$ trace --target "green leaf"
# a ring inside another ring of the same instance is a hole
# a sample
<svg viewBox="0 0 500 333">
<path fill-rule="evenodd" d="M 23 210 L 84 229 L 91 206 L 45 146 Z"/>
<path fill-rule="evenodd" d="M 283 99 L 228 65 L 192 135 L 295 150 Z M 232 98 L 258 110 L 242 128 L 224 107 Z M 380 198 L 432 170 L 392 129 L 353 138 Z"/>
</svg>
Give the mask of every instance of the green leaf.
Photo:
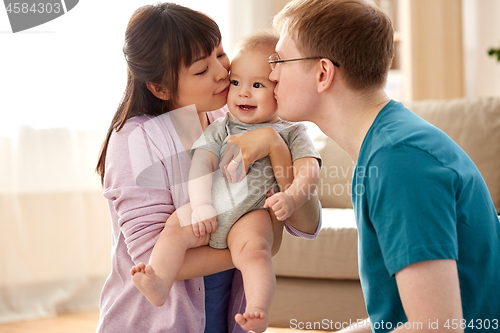
<svg viewBox="0 0 500 333">
<path fill-rule="evenodd" d="M 490 50 L 489 48 L 488 55 L 491 56 L 495 56 L 496 54 L 497 58 L 497 62 L 498 60 L 500 63 L 500 48 L 496 49 L 495 48 L 491 48 Z"/>
</svg>

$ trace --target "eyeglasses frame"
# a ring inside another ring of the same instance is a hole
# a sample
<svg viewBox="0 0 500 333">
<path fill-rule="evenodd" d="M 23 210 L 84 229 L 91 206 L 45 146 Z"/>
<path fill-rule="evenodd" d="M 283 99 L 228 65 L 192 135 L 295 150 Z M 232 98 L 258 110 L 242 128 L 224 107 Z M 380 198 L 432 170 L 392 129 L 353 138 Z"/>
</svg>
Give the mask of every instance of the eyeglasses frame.
<svg viewBox="0 0 500 333">
<path fill-rule="evenodd" d="M 275 65 L 273 69 L 273 64 L 276 64 L 290 62 L 295 61 L 306 60 L 323 59 L 323 58 L 327 59 L 329 58 L 323 57 L 305 57 L 301 58 L 285 59 L 280 59 L 278 53 L 274 53 L 268 58 L 270 59 L 276 55 L 277 56 L 279 60 L 269 60 L 268 62 L 270 65 L 272 70 L 273 70 L 277 67 Z M 340 65 L 337 62 L 330 59 L 328 59 L 332 62 L 334 66 L 338 67 L 339 69 Z"/>
</svg>

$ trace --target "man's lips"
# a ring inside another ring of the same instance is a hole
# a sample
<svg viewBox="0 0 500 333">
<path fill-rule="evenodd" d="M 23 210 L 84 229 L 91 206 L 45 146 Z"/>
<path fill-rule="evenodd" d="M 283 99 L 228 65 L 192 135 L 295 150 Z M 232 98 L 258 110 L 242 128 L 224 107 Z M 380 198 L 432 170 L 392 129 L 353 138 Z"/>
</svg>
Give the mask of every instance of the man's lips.
<svg viewBox="0 0 500 333">
<path fill-rule="evenodd" d="M 224 89 L 219 92 L 213 94 L 216 95 L 224 95 L 228 93 L 229 87 L 229 83 Z"/>
</svg>

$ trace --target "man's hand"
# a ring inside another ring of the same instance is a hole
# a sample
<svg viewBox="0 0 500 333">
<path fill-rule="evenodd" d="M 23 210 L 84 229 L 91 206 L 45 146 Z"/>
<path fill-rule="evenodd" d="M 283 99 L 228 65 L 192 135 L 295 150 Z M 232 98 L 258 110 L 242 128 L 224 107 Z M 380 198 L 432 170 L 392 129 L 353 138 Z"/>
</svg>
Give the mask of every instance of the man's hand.
<svg viewBox="0 0 500 333">
<path fill-rule="evenodd" d="M 260 159 L 266 156 L 270 156 L 278 144 L 283 144 L 289 156 L 289 151 L 280 135 L 273 128 L 260 128 L 243 133 L 237 136 L 230 137 L 219 165 L 223 175 L 230 183 L 235 183 L 241 181 L 246 175 L 251 164 Z"/>
<path fill-rule="evenodd" d="M 217 229 L 217 213 L 212 205 L 203 205 L 193 209 L 191 217 L 191 221 L 194 234 L 198 237 L 202 237 L 207 233 L 209 234 L 215 232 Z"/>
</svg>

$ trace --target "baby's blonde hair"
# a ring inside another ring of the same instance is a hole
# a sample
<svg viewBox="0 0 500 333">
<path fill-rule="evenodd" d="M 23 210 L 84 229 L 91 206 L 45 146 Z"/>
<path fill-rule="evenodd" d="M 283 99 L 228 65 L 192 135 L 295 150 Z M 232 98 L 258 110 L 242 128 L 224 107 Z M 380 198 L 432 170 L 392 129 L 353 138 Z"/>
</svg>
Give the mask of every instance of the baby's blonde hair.
<svg viewBox="0 0 500 333">
<path fill-rule="evenodd" d="M 245 37 L 236 45 L 235 50 L 235 54 L 239 52 L 247 50 L 254 51 L 260 51 L 264 52 L 269 53 L 269 56 L 275 53 L 275 48 L 278 41 L 280 37 L 272 30 L 262 30 L 254 33 Z"/>
</svg>

